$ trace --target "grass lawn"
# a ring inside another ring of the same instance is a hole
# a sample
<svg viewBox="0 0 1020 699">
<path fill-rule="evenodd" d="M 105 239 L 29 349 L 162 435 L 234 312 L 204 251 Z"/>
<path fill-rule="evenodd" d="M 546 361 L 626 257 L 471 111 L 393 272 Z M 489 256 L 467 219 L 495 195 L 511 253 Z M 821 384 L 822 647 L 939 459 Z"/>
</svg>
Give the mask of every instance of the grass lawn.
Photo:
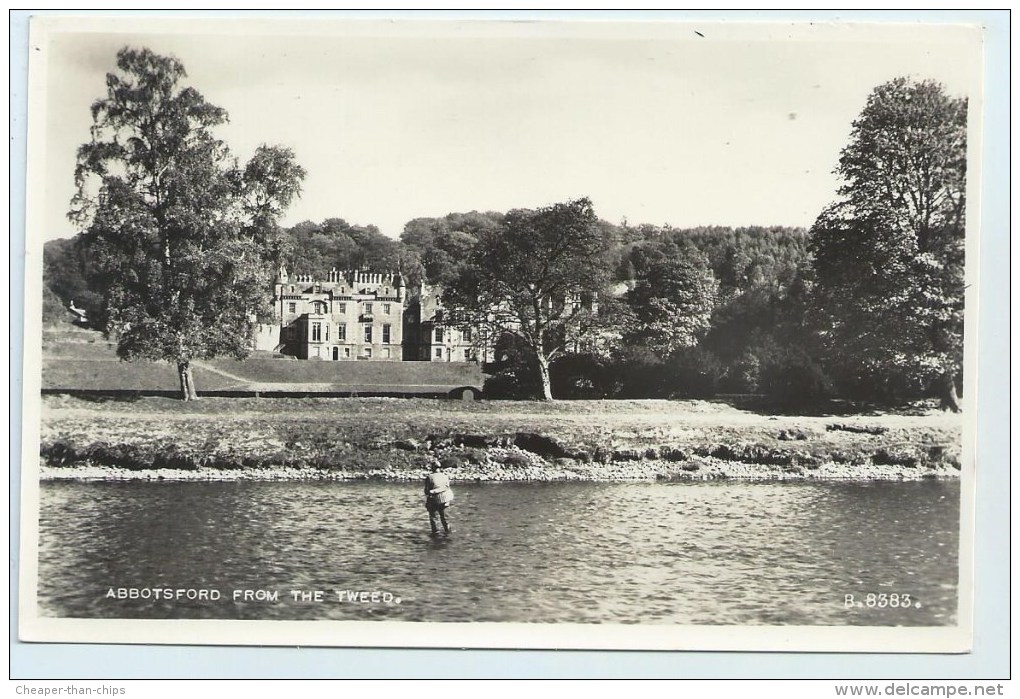
<svg viewBox="0 0 1020 699">
<path fill-rule="evenodd" d="M 483 377 L 477 365 L 465 363 L 294 360 L 277 358 L 257 353 L 245 360 L 221 358 L 193 362 L 193 376 L 199 391 L 249 391 L 391 393 L 443 393 L 462 386 L 482 387 Z M 176 391 L 179 386 L 176 367 L 170 363 L 145 361 L 125 362 L 117 358 L 114 345 L 104 340 L 99 333 L 68 326 L 71 330 L 50 330 L 44 333 L 42 387 L 49 390 L 140 391 Z"/>
</svg>

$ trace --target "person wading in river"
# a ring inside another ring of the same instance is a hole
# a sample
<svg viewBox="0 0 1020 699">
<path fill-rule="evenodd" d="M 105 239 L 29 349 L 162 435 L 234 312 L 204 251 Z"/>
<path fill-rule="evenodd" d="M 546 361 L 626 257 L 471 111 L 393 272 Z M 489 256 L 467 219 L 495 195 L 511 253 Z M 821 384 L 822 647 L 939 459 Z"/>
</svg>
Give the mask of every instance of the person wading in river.
<svg viewBox="0 0 1020 699">
<path fill-rule="evenodd" d="M 433 461 L 430 465 L 430 473 L 426 476 L 424 488 L 425 498 L 425 506 L 429 514 L 432 536 L 439 536 L 437 519 L 441 521 L 445 535 L 449 535 L 452 531 L 447 519 L 446 510 L 453 502 L 454 497 L 450 484 L 449 476 L 440 472 L 442 467 L 438 461 Z"/>
</svg>

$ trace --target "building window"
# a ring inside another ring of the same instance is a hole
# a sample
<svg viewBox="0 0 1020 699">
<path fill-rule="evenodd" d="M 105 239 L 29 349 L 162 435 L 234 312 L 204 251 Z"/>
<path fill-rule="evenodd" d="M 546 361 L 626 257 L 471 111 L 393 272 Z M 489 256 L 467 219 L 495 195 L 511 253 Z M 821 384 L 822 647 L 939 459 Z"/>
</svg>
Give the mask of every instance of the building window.
<svg viewBox="0 0 1020 699">
<path fill-rule="evenodd" d="M 382 344 L 389 344 L 391 341 L 391 325 L 385 323 L 382 328 Z"/>
<path fill-rule="evenodd" d="M 462 329 L 462 333 L 463 341 L 468 342 L 472 342 L 472 329 L 470 327 Z"/>
<path fill-rule="evenodd" d="M 385 315 L 389 315 L 391 312 L 391 305 L 392 304 L 386 303 L 382 305 L 382 313 Z"/>
<path fill-rule="evenodd" d="M 351 351 L 350 347 L 344 347 L 344 357 L 349 359 L 351 355 Z"/>
<path fill-rule="evenodd" d="M 373 340 L 373 329 L 371 325 L 366 325 L 364 328 L 364 342 L 371 343 Z"/>
<path fill-rule="evenodd" d="M 339 360 L 339 348 L 335 347 L 333 347 L 332 352 L 332 359 L 335 361 Z"/>
<path fill-rule="evenodd" d="M 436 349 L 435 347 L 435 354 L 436 358 L 441 359 L 442 359 L 443 354 L 442 353 L 442 348 L 437 347 Z"/>
<path fill-rule="evenodd" d="M 321 323 L 311 323 L 311 342 L 317 342 L 321 341 Z"/>
<path fill-rule="evenodd" d="M 330 325 L 327 323 L 324 328 L 324 341 L 328 342 L 330 338 L 329 335 L 330 335 L 329 331 Z"/>
<path fill-rule="evenodd" d="M 363 355 L 367 358 L 371 358 L 372 356 L 372 348 L 368 347 L 366 347 L 365 346 Z"/>
<path fill-rule="evenodd" d="M 391 356 L 391 352 L 390 348 L 385 348 L 382 350 L 382 354 L 383 358 L 389 359 Z"/>
<path fill-rule="evenodd" d="M 296 313 L 296 302 L 292 302 L 288 303 L 288 312 L 292 314 Z"/>
<path fill-rule="evenodd" d="M 463 354 L 464 352 L 464 360 L 467 361 L 471 361 L 472 358 L 470 349 L 464 349 Z"/>
<path fill-rule="evenodd" d="M 337 332 L 337 341 L 340 342 L 346 341 L 346 324 L 339 324 Z"/>
<path fill-rule="evenodd" d="M 435 341 L 440 343 L 444 341 L 444 335 L 443 328 L 440 327 L 435 329 Z"/>
<path fill-rule="evenodd" d="M 371 314 L 373 311 L 373 304 L 371 303 L 365 303 L 364 306 L 364 313 L 367 314 Z"/>
<path fill-rule="evenodd" d="M 346 312 L 346 303 L 339 303 L 338 306 L 338 313 L 341 314 L 345 314 Z"/>
</svg>

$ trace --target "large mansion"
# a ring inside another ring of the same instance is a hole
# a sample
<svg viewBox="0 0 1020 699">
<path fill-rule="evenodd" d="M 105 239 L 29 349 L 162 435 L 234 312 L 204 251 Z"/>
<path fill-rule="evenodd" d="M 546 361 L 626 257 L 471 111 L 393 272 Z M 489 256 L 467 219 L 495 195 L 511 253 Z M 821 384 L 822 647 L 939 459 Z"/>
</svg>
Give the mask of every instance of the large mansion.
<svg viewBox="0 0 1020 699">
<path fill-rule="evenodd" d="M 488 361 L 487 351 L 476 349 L 482 345 L 476 332 L 444 325 L 440 289 L 421 284 L 418 289 L 408 290 L 401 274 L 332 270 L 323 280 L 307 275 L 288 275 L 285 269 L 281 269 L 274 283 L 273 322 L 260 327 L 256 347 L 303 359 L 461 362 Z"/>
</svg>

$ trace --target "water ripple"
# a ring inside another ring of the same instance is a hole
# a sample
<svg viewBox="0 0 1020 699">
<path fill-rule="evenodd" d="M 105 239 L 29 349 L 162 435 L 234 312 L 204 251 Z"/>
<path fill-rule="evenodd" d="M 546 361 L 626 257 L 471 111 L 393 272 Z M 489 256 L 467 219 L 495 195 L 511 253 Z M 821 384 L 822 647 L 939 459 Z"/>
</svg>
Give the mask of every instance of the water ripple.
<svg viewBox="0 0 1020 699">
<path fill-rule="evenodd" d="M 460 484 L 451 514 L 453 536 L 431 539 L 418 485 L 373 483 L 190 483 L 156 482 L 100 483 L 49 482 L 41 484 L 40 601 L 44 613 L 53 616 L 123 618 L 345 619 L 706 624 L 935 625 L 955 622 L 959 484 L 954 482 L 859 484 L 842 483 Z M 218 589 L 220 601 L 116 599 L 106 596 L 110 588 Z M 862 601 L 868 593 L 908 594 L 921 608 L 846 607 L 847 593 Z M 234 590 L 276 592 L 276 599 L 234 599 Z M 323 591 L 322 601 L 294 599 L 292 591 Z M 374 592 L 391 598 L 353 601 L 343 596 Z"/>
</svg>

